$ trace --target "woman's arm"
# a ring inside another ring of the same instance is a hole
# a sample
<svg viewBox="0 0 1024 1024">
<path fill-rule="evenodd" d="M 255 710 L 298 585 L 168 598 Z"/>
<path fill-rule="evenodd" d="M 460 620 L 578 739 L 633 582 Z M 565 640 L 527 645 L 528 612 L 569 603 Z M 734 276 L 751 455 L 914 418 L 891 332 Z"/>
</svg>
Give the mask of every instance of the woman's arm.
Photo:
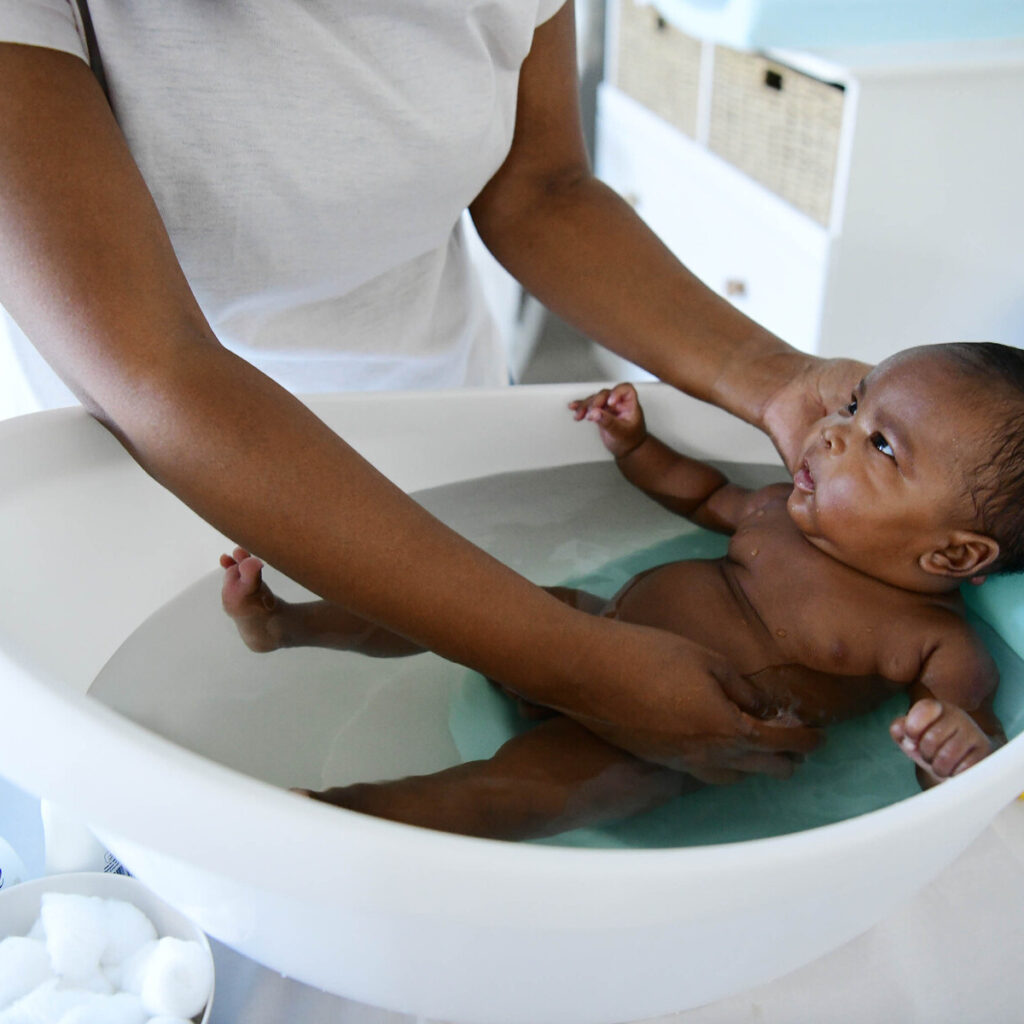
<svg viewBox="0 0 1024 1024">
<path fill-rule="evenodd" d="M 745 770 L 787 773 L 792 767 L 780 751 L 806 750 L 817 742 L 811 730 L 775 730 L 739 711 L 735 699 L 756 710 L 756 698 L 721 659 L 668 634 L 594 619 L 569 608 L 462 539 L 416 505 L 282 388 L 218 344 L 189 288 L 152 200 L 88 66 L 72 55 L 34 47 L 0 44 L 0 301 L 91 412 L 116 435 L 143 468 L 215 527 L 314 592 L 511 686 L 537 702 L 558 708 L 613 742 L 719 782 Z M 631 683 L 646 681 L 642 702 Z"/>
<path fill-rule="evenodd" d="M 794 452 L 809 424 L 840 403 L 864 374 L 863 366 L 817 360 L 800 353 L 741 313 L 687 270 L 622 199 L 592 175 L 580 127 L 572 2 L 536 31 L 532 50 L 521 69 L 514 143 L 505 162 L 470 208 L 478 233 L 497 259 L 545 304 L 589 336 L 684 391 L 717 404 L 772 433 L 784 456 Z"/>
</svg>

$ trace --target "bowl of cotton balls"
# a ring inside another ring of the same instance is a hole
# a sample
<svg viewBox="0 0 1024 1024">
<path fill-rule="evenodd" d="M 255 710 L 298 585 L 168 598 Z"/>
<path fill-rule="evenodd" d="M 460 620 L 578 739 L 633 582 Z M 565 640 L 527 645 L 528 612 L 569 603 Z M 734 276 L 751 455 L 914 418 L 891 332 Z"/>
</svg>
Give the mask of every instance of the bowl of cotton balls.
<svg viewBox="0 0 1024 1024">
<path fill-rule="evenodd" d="M 0 1024 L 207 1024 L 215 985 L 210 945 L 200 929 L 130 876 L 89 872 L 45 877 L 0 890 Z"/>
</svg>

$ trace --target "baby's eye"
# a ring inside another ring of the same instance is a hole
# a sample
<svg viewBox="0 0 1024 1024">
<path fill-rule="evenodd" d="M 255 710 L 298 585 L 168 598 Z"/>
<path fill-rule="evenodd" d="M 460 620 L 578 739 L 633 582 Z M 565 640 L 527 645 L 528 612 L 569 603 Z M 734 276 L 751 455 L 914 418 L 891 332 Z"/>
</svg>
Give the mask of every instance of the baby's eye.
<svg viewBox="0 0 1024 1024">
<path fill-rule="evenodd" d="M 858 406 L 858 402 L 856 396 L 852 394 L 850 403 L 846 406 L 845 411 L 852 416 L 856 414 Z"/>
<path fill-rule="evenodd" d="M 883 434 L 877 433 L 872 434 L 870 440 L 872 445 L 881 453 L 890 458 L 894 458 L 894 452 L 891 446 Z"/>
</svg>

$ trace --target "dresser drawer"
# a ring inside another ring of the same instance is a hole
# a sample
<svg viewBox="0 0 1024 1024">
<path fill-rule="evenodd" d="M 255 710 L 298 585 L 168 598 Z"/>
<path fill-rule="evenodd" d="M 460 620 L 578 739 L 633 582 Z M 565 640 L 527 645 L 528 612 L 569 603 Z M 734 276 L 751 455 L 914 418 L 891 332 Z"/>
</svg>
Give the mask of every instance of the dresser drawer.
<svg viewBox="0 0 1024 1024">
<path fill-rule="evenodd" d="M 712 151 L 824 226 L 829 223 L 844 103 L 843 88 L 814 78 L 756 54 L 742 53 L 720 46 L 715 47 L 708 146 Z"/>
<path fill-rule="evenodd" d="M 696 133 L 702 44 L 666 22 L 652 4 L 628 0 L 618 0 L 618 29 L 616 37 L 614 82 L 619 89 L 690 137 L 695 137 Z"/>
</svg>

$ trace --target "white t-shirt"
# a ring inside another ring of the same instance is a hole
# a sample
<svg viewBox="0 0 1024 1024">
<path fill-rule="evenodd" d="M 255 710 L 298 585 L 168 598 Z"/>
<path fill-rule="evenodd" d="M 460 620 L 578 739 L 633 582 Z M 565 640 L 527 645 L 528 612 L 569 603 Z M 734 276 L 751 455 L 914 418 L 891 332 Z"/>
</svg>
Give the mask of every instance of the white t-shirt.
<svg viewBox="0 0 1024 1024">
<path fill-rule="evenodd" d="M 91 0 L 90 6 L 117 119 L 156 202 L 187 278 L 219 339 L 295 392 L 497 384 L 507 380 L 504 353 L 472 270 L 460 222 L 462 212 L 503 162 L 513 134 L 519 68 L 530 48 L 535 27 L 558 11 L 565 0 L 308 0 L 302 2 Z M 75 5 L 67 0 L 0 0 L 0 39 L 86 54 Z M 30 366 L 34 389 L 45 397 L 50 385 Z M 39 362 L 17 345 L 22 363 Z"/>
</svg>

